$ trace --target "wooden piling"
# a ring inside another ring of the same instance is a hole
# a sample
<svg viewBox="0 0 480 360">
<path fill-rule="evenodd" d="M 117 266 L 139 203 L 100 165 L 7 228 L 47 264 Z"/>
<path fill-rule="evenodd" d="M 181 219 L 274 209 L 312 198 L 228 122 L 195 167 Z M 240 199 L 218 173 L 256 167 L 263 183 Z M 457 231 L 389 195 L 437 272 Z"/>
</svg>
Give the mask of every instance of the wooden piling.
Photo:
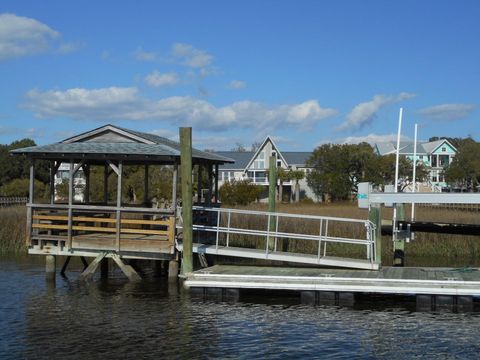
<svg viewBox="0 0 480 360">
<path fill-rule="evenodd" d="M 46 273 L 46 279 L 49 280 L 53 280 L 55 279 L 56 271 L 56 256 L 52 255 L 46 255 L 45 258 L 46 263 L 44 264 L 46 265 L 45 269 Z"/>
<path fill-rule="evenodd" d="M 182 200 L 183 233 L 183 254 L 182 271 L 184 275 L 193 271 L 193 253 L 192 242 L 193 238 L 192 219 L 192 139 L 192 127 L 181 127 L 180 132 L 181 158 L 181 178 Z"/>
</svg>

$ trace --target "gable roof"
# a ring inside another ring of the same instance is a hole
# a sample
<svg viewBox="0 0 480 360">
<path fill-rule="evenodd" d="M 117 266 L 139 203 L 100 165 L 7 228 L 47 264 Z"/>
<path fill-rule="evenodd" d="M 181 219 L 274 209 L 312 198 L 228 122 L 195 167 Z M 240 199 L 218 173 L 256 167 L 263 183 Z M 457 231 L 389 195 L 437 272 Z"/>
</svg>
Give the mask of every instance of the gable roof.
<svg viewBox="0 0 480 360">
<path fill-rule="evenodd" d="M 288 166 L 288 162 L 287 162 L 270 136 L 267 136 L 260 146 L 259 146 L 251 159 L 247 164 L 245 167 L 245 170 L 250 167 L 253 162 L 264 148 L 267 143 L 270 142 L 275 150 L 278 158 L 279 155 L 281 160 Z"/>
<path fill-rule="evenodd" d="M 448 140 L 444 139 L 434 141 L 430 142 L 417 142 L 417 154 L 422 155 L 431 154 L 439 147 L 446 142 L 448 144 L 456 151 L 456 149 Z M 380 142 L 375 144 L 378 154 L 380 155 L 396 154 L 396 142 L 392 141 L 390 142 Z M 414 142 L 410 141 L 400 141 L 400 154 L 405 155 L 409 155 L 414 153 Z"/>
<path fill-rule="evenodd" d="M 95 159 L 132 158 L 132 156 L 138 159 L 143 157 L 151 160 L 168 161 L 179 160 L 180 154 L 180 144 L 169 139 L 155 135 L 118 127 L 109 124 L 66 139 L 58 143 L 47 145 L 30 147 L 13 150 L 12 154 L 23 154 L 35 158 L 52 158 L 56 157 L 67 158 L 88 158 Z M 192 159 L 198 162 L 203 161 L 207 161 L 220 164 L 234 162 L 234 160 L 214 153 L 206 152 L 196 149 L 192 149 Z"/>
</svg>

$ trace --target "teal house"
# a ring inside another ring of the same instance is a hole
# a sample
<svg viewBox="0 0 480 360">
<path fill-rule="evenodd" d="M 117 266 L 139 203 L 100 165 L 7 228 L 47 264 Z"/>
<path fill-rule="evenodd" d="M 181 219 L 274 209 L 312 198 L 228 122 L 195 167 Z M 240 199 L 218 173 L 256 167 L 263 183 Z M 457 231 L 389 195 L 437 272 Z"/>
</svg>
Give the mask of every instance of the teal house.
<svg viewBox="0 0 480 360">
<path fill-rule="evenodd" d="M 444 139 L 428 142 L 417 142 L 416 161 L 424 164 L 429 170 L 428 180 L 426 185 L 430 187 L 432 191 L 439 191 L 447 186 L 444 176 L 444 170 L 452 162 L 457 150 L 448 140 Z M 374 149 L 376 153 L 383 156 L 384 155 L 395 154 L 397 150 L 395 141 L 390 142 L 382 142 L 374 144 Z M 414 162 L 414 142 L 400 142 L 400 148 L 399 153 Z"/>
</svg>

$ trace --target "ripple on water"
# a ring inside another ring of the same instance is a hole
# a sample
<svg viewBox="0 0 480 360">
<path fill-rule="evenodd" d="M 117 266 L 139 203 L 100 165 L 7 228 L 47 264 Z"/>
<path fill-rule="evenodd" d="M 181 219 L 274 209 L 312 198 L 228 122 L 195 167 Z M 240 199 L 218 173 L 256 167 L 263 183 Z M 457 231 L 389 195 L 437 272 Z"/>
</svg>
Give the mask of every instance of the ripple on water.
<svg viewBox="0 0 480 360">
<path fill-rule="evenodd" d="M 158 281 L 146 281 L 139 284 L 128 283 L 119 275 L 106 282 L 98 281 L 86 285 L 76 280 L 76 272 L 70 280 L 57 278 L 56 288 L 45 284 L 42 264 L 21 263 L 4 261 L 0 264 L 0 352 L 3 358 L 85 358 L 152 357 L 160 355 L 167 358 L 243 359 L 260 358 L 278 359 L 291 358 L 331 358 L 335 359 L 374 358 L 402 359 L 413 358 L 477 358 L 480 348 L 480 323 L 478 314 L 434 313 L 412 312 L 395 304 L 378 310 L 373 306 L 358 310 L 347 308 L 323 306 L 314 307 L 292 304 L 291 299 L 284 304 L 277 299 L 270 303 L 264 298 L 249 297 L 248 301 L 233 304 L 196 301 Z"/>
</svg>

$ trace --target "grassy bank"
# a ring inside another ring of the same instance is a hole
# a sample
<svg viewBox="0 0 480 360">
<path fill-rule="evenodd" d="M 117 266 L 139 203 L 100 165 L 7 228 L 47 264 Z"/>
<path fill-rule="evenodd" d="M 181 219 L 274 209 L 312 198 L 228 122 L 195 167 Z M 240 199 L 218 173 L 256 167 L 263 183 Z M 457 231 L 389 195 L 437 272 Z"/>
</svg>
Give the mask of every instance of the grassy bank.
<svg viewBox="0 0 480 360">
<path fill-rule="evenodd" d="M 25 242 L 26 220 L 26 209 L 24 205 L 19 206 L 15 206 L 0 208 L 0 254 L 17 254 L 26 252 Z"/>
<path fill-rule="evenodd" d="M 417 233 L 415 240 L 406 245 L 406 266 L 480 266 L 480 238 L 475 236 Z M 25 244 L 26 210 L 24 206 L 0 207 L 0 254 L 17 254 L 26 252 Z M 368 219 L 368 210 L 360 209 L 353 203 L 334 203 L 332 204 L 279 204 L 277 208 L 279 212 L 317 215 L 363 219 Z M 480 213 L 475 211 L 427 208 L 417 207 L 416 216 L 417 220 L 458 223 L 480 224 Z M 279 231 L 304 233 L 318 235 L 319 231 L 319 223 L 303 219 L 289 219 L 279 222 Z M 360 225 L 337 223 L 331 222 L 329 226 L 329 235 L 335 236 L 364 238 L 365 234 L 364 228 Z M 338 244 L 328 244 L 327 249 L 327 255 L 347 256 L 358 258 L 365 258 L 365 248 L 361 246 Z M 278 242 L 279 248 L 314 254 L 318 252 L 318 243 L 313 241 L 292 240 Z M 231 225 L 264 230 L 268 227 L 266 218 L 260 219 L 256 216 L 247 216 L 238 217 L 232 216 Z M 230 239 L 230 245 L 236 244 L 253 248 L 265 248 L 265 238 L 238 236 L 231 234 Z M 390 236 L 382 236 L 382 258 L 385 265 L 391 265 L 393 254 L 393 248 Z M 386 220 L 391 220 L 393 209 L 383 208 L 382 217 Z M 267 210 L 267 204 L 253 204 L 245 208 L 256 210 Z M 406 207 L 407 220 L 410 214 L 410 207 Z M 222 235 L 219 242 L 226 242 L 226 236 Z"/>
</svg>

